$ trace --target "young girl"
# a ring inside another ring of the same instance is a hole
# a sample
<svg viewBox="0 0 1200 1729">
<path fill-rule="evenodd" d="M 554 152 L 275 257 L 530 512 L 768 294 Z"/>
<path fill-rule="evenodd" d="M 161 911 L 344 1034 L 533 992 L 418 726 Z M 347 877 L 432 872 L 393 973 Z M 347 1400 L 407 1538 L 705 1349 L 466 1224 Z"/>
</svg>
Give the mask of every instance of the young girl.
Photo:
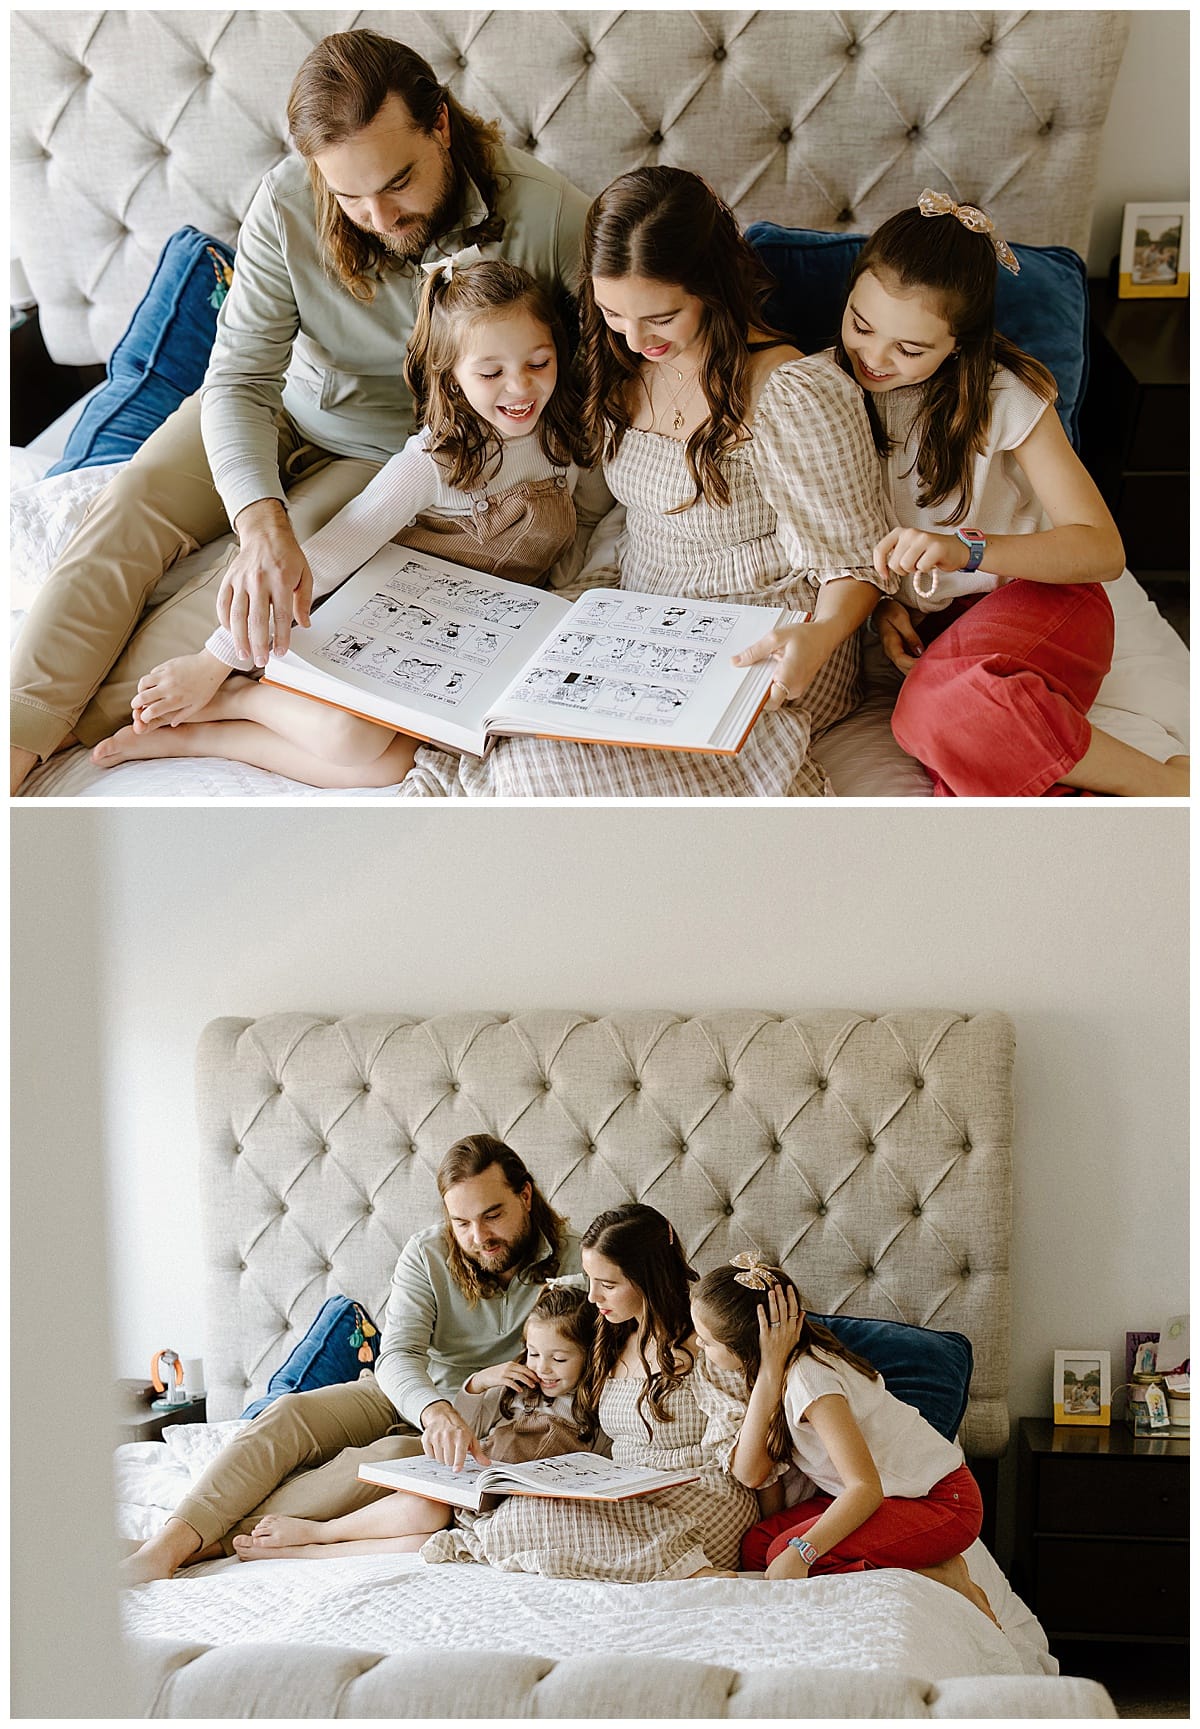
<svg viewBox="0 0 1200 1729">
<path fill-rule="evenodd" d="M 593 1415 L 585 1408 L 580 1389 L 595 1326 L 595 1311 L 587 1299 L 586 1280 L 577 1274 L 548 1281 L 525 1323 L 523 1358 L 473 1373 L 453 1404 L 475 1429 L 489 1460 L 512 1463 L 581 1450 L 603 1451 Z M 342 1517 L 322 1521 L 266 1514 L 249 1535 L 233 1537 L 233 1545 L 241 1560 L 277 1558 L 330 1558 L 342 1555 L 417 1549 L 452 1517 L 452 1508 L 399 1490 Z"/>
<path fill-rule="evenodd" d="M 1086 717 L 1111 662 L 1114 617 L 1102 584 L 1120 577 L 1125 559 L 1115 524 L 1051 407 L 1058 392 L 1050 372 L 994 330 L 996 263 L 1016 273 L 1019 264 L 984 212 L 929 191 L 871 235 L 855 262 L 836 356 L 865 392 L 897 522 L 875 548 L 876 570 L 902 578 L 899 601 L 883 601 L 874 617 L 885 651 L 906 676 L 894 713 L 893 732 L 903 748 L 927 766 L 939 796 L 1035 796 L 1081 789 L 1097 793 L 1182 796 L 1188 791 L 1188 758 L 1159 762 L 1091 726 Z M 952 620 L 939 634 L 916 630 L 909 610 Z"/>
<path fill-rule="evenodd" d="M 980 1534 L 982 1499 L 959 1446 L 943 1438 L 916 1410 L 888 1393 L 879 1372 L 807 1315 L 789 1275 L 748 1254 L 706 1275 L 693 1295 L 692 1310 L 696 1335 L 711 1366 L 741 1373 L 750 1396 L 747 1411 L 728 1469 L 751 1489 L 774 1481 L 789 1461 L 821 1492 L 755 1526 L 742 1544 L 743 1565 L 775 1579 L 898 1566 L 918 1571 L 956 1588 L 990 1616 L 987 1598 L 971 1580 L 961 1553 Z"/>
<path fill-rule="evenodd" d="M 736 1568 L 740 1538 L 758 1514 L 753 1494 L 720 1467 L 719 1448 L 735 1439 L 746 1404 L 732 1380 L 706 1368 L 694 1338 L 688 1304 L 689 1285 L 696 1277 L 668 1220 L 650 1206 L 631 1203 L 600 1215 L 582 1236 L 582 1259 L 599 1322 L 581 1388 L 585 1411 L 612 1442 L 612 1456 L 617 1465 L 697 1471 L 697 1480 L 641 1499 L 618 1502 L 509 1498 L 491 1513 L 459 1512 L 454 1526 L 438 1532 L 423 1549 L 426 1561 L 476 1560 L 512 1570 L 575 1578 L 638 1581 L 694 1577 Z"/>
<path fill-rule="evenodd" d="M 578 399 L 567 373 L 568 359 L 563 329 L 545 290 L 526 272 L 502 260 L 481 260 L 473 247 L 431 270 L 404 365 L 422 429 L 337 516 L 303 545 L 313 585 L 296 593 L 296 620 L 308 624 L 308 595 L 325 596 L 389 540 L 517 581 L 538 582 L 575 537 L 574 495 L 581 447 Z M 245 598 L 221 590 L 222 624 L 199 654 L 165 662 L 141 679 L 133 705 L 133 723 L 96 747 L 92 758 L 102 766 L 146 756 L 217 756 L 243 761 L 321 787 L 388 786 L 403 779 L 418 747 L 417 740 L 303 697 L 231 673 L 252 673 L 255 661 L 239 652 L 249 641 Z"/>
</svg>

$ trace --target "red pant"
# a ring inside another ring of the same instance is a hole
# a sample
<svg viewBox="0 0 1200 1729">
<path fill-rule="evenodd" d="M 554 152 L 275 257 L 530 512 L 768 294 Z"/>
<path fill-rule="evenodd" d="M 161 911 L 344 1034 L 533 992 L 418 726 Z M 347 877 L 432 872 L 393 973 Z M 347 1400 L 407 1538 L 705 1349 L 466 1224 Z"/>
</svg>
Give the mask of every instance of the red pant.
<svg viewBox="0 0 1200 1729">
<path fill-rule="evenodd" d="M 1086 754 L 1092 736 L 1087 716 L 1111 663 L 1114 627 L 1111 605 L 1101 584 L 1051 584 L 1015 581 L 957 607 L 952 622 L 931 641 L 904 681 L 891 721 L 895 739 L 932 774 L 936 796 L 1043 796 Z"/>
<path fill-rule="evenodd" d="M 813 1564 L 810 1576 L 890 1567 L 911 1568 L 933 1566 L 963 1552 L 980 1534 L 983 1508 L 979 1488 L 965 1463 L 939 1482 L 922 1499 L 887 1497 L 873 1515 Z M 832 1497 L 820 1493 L 755 1525 L 742 1539 L 741 1558 L 743 1570 L 762 1571 L 782 1551 L 790 1537 L 803 1535 L 832 1503 Z"/>
</svg>

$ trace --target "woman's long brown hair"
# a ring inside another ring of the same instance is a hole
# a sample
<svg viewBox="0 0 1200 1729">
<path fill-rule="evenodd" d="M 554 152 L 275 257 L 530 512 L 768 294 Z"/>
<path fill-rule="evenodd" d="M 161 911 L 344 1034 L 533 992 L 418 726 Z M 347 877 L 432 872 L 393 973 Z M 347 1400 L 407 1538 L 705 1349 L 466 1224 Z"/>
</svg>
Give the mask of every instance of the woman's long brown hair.
<svg viewBox="0 0 1200 1729">
<path fill-rule="evenodd" d="M 365 28 L 327 35 L 305 58 L 293 83 L 287 107 L 288 128 L 298 153 L 306 159 L 321 251 L 330 273 L 358 300 L 371 302 L 385 270 L 402 265 L 378 237 L 355 226 L 341 209 L 312 158 L 366 128 L 392 94 L 402 98 L 418 130 L 431 135 L 444 109 L 450 119 L 450 156 L 459 200 L 470 181 L 478 188 L 488 212 L 484 222 L 466 232 L 467 242 L 499 239 L 506 224 L 495 212 L 501 184 L 494 159 L 502 138 L 499 122 L 488 122 L 461 106 L 419 53 L 403 44 Z"/>
<path fill-rule="evenodd" d="M 713 1338 L 739 1358 L 745 1375 L 747 1393 L 751 1393 L 760 1368 L 759 1314 L 769 1299 L 769 1289 L 752 1289 L 738 1281 L 739 1268 L 726 1264 L 703 1276 L 693 1296 L 693 1305 L 700 1311 Z M 800 1292 L 788 1274 L 778 1267 L 763 1269 L 777 1288 L 793 1290 L 804 1318 L 799 1341 L 790 1354 L 785 1368 L 816 1349 L 826 1358 L 835 1359 L 873 1380 L 878 1378 L 879 1372 L 866 1360 L 850 1350 L 823 1324 L 813 1321 L 805 1309 Z M 769 1424 L 766 1441 L 768 1453 L 777 1462 L 791 1456 L 791 1442 L 782 1403 Z"/>
<path fill-rule="evenodd" d="M 694 1367 L 694 1355 L 687 1345 L 693 1333 L 688 1288 L 699 1276 L 687 1261 L 674 1228 L 658 1210 L 640 1203 L 628 1203 L 597 1216 L 581 1237 L 581 1248 L 592 1249 L 613 1263 L 645 1298 L 644 1319 L 612 1325 L 600 1318 L 593 1349 L 582 1383 L 584 1408 L 593 1418 L 598 1418 L 600 1395 L 615 1366 L 627 1339 L 634 1333 L 646 1380 L 636 1404 L 649 1435 L 653 1432 L 645 1414 L 645 1407 L 663 1423 L 674 1419 L 666 1403 L 668 1394 L 679 1387 Z M 652 1370 L 647 1349 L 652 1342 L 659 1366 Z"/>
<path fill-rule="evenodd" d="M 914 465 L 919 485 L 918 508 L 930 509 L 957 496 L 957 504 L 942 520 L 951 528 L 971 513 L 971 467 L 974 456 L 984 451 L 990 420 L 992 387 L 997 366 L 1005 367 L 1038 396 L 1053 404 L 1059 391 L 1048 369 L 995 330 L 996 254 L 988 236 L 968 229 L 953 216 L 927 218 L 914 206 L 888 219 L 867 239 L 855 262 L 847 292 L 869 270 L 888 292 L 926 292 L 935 298 L 958 347 L 925 383 L 916 419 L 917 449 Z M 882 456 L 892 448 L 871 391 L 864 395 L 876 447 Z M 835 354 L 844 371 L 854 374 L 839 331 Z"/>
<path fill-rule="evenodd" d="M 591 463 L 614 456 L 631 424 L 630 399 L 640 363 L 621 338 L 610 331 L 595 301 L 591 278 L 621 279 L 636 276 L 683 289 L 703 303 L 702 336 L 706 349 L 700 377 L 709 416 L 688 438 L 685 457 L 697 491 L 679 510 L 702 497 L 712 504 L 727 505 L 731 496 L 720 460 L 742 440 L 750 403 L 751 358 L 746 345 L 752 327 L 783 337 L 764 322 L 763 309 L 773 283 L 758 257 L 740 233 L 731 211 L 699 176 L 686 170 L 661 165 L 641 168 L 622 175 L 593 201 L 585 222 L 579 302 L 581 337 L 578 360 L 583 383 L 584 423 L 591 439 Z"/>
<path fill-rule="evenodd" d="M 502 456 L 502 438 L 471 409 L 453 373 L 467 330 L 491 314 L 522 306 L 549 331 L 557 354 L 557 385 L 539 418 L 535 433 L 549 462 L 563 467 L 587 461 L 586 442 L 581 431 L 579 392 L 571 371 L 566 334 L 550 295 L 529 273 L 503 259 L 486 259 L 454 270 L 448 281 L 442 272 L 432 273 L 424 287 L 403 369 L 415 402 L 417 424 L 428 427 L 427 449 L 437 458 L 448 486 L 468 489 L 481 483 L 491 463 Z"/>
</svg>

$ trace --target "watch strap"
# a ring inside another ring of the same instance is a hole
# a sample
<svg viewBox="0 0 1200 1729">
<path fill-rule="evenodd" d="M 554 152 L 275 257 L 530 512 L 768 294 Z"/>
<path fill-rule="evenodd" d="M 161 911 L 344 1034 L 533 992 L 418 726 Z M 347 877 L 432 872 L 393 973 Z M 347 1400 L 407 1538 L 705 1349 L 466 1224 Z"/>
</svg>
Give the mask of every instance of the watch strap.
<svg viewBox="0 0 1200 1729">
<path fill-rule="evenodd" d="M 814 1546 L 803 1537 L 794 1537 L 789 1539 L 787 1545 L 797 1550 L 805 1564 L 811 1567 L 819 1558 L 818 1553 Z"/>
<path fill-rule="evenodd" d="M 979 530 L 969 529 L 955 529 L 956 536 L 969 549 L 969 558 L 965 569 L 968 573 L 976 571 L 980 567 L 987 545 L 986 537 Z"/>
</svg>

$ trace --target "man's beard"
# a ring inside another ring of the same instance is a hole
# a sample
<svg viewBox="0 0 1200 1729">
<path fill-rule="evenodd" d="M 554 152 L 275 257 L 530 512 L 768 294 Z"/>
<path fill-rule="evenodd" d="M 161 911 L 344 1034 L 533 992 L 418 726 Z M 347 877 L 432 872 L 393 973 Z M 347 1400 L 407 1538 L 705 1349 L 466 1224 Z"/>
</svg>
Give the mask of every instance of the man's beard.
<svg viewBox="0 0 1200 1729">
<path fill-rule="evenodd" d="M 464 1255 L 485 1278 L 489 1276 L 496 1277 L 524 1264 L 529 1258 L 535 1246 L 536 1234 L 531 1218 L 527 1218 L 525 1230 L 517 1240 L 505 1246 L 502 1252 L 486 1255 L 463 1251 Z"/>
<path fill-rule="evenodd" d="M 458 177 L 448 151 L 442 157 L 443 179 L 435 209 L 427 216 L 411 218 L 401 230 L 386 233 L 373 229 L 364 230 L 383 245 L 391 256 L 401 262 L 410 262 L 419 259 L 436 239 L 451 228 L 460 213 L 461 199 Z"/>
</svg>

